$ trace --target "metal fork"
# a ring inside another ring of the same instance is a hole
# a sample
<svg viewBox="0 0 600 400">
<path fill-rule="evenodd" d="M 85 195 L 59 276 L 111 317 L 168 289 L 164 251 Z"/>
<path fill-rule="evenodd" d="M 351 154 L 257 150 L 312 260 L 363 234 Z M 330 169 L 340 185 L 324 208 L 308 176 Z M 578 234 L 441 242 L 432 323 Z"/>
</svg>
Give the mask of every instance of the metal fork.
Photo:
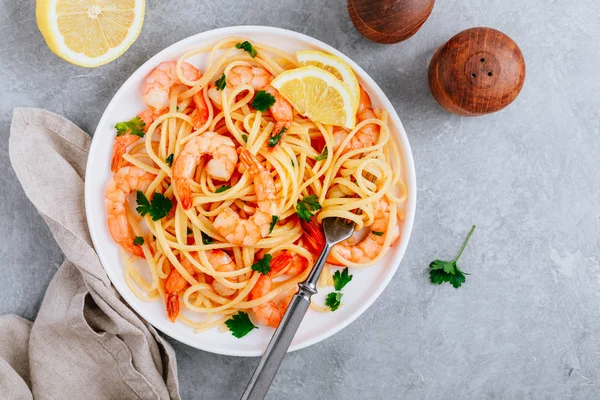
<svg viewBox="0 0 600 400">
<path fill-rule="evenodd" d="M 334 245 L 352 236 L 354 229 L 354 224 L 338 218 L 325 218 L 322 223 L 326 241 L 325 246 L 316 262 L 314 267 L 305 281 L 299 284 L 299 290 L 293 297 L 280 323 L 268 345 L 240 400 L 263 400 L 301 323 L 310 304 L 312 295 L 317 294 L 316 285 L 329 254 Z"/>
</svg>

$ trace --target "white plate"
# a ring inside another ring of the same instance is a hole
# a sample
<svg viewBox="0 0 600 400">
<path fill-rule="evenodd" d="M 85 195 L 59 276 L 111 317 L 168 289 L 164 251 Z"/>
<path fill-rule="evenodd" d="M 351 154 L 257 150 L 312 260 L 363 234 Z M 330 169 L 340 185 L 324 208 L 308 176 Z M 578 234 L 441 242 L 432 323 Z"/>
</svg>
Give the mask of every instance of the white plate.
<svg viewBox="0 0 600 400">
<path fill-rule="evenodd" d="M 351 271 L 355 278 L 344 290 L 343 306 L 334 313 L 320 313 L 309 310 L 291 346 L 290 351 L 300 349 L 318 342 L 332 335 L 348 325 L 366 310 L 384 290 L 396 271 L 404 254 L 411 232 L 415 213 L 416 195 L 416 181 L 413 159 L 406 133 L 394 108 L 381 89 L 357 64 L 335 49 L 311 37 L 288 30 L 258 26 L 240 26 L 213 30 L 198 34 L 171 45 L 143 64 L 119 89 L 105 111 L 96 129 L 89 155 L 85 181 L 85 196 L 86 214 L 93 243 L 100 259 L 111 281 L 121 295 L 135 311 L 162 332 L 193 347 L 215 353 L 238 356 L 261 356 L 274 330 L 263 326 L 241 339 L 237 339 L 227 332 L 222 332 L 218 328 L 198 333 L 181 323 L 170 323 L 166 316 L 163 301 L 145 302 L 137 298 L 126 285 L 118 247 L 112 240 L 107 229 L 104 199 L 105 186 L 111 176 L 109 163 L 115 131 L 114 126 L 118 121 L 128 120 L 145 108 L 140 97 L 140 88 L 143 78 L 160 62 L 174 60 L 189 49 L 209 45 L 227 36 L 242 36 L 280 48 L 290 53 L 302 50 L 319 50 L 336 55 L 346 60 L 356 73 L 360 82 L 370 95 L 376 108 L 384 108 L 389 112 L 392 133 L 401 146 L 404 163 L 404 178 L 408 186 L 409 196 L 405 208 L 406 217 L 401 230 L 401 238 L 382 261 L 369 268 Z M 320 293 L 313 298 L 322 305 L 325 293 Z M 190 61 L 202 70 L 201 58 Z"/>
</svg>

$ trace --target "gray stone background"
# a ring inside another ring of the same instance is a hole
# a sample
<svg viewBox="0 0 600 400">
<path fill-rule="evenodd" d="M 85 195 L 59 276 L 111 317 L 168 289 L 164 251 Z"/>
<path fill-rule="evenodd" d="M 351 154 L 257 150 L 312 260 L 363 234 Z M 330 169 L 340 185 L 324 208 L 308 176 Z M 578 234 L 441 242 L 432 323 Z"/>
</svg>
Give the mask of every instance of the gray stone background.
<svg viewBox="0 0 600 400">
<path fill-rule="evenodd" d="M 28 201 L 11 168 L 7 151 L 11 112 L 15 106 L 42 107 L 65 116 L 92 133 L 107 103 L 126 78 L 148 58 L 175 41 L 208 29 L 243 24 L 272 25 L 299 31 L 328 43 L 353 58 L 379 83 L 398 111 L 408 133 L 415 157 L 419 185 L 417 215 L 412 238 L 400 269 L 386 291 L 364 315 L 337 335 L 309 348 L 288 355 L 267 398 L 332 399 L 600 399 L 600 268 L 598 255 L 600 226 L 599 190 L 600 146 L 600 0 L 438 0 L 431 16 L 417 35 L 404 43 L 388 46 L 371 43 L 357 32 L 348 18 L 345 1 L 292 0 L 148 1 L 145 24 L 138 40 L 123 57 L 105 66 L 89 70 L 70 65 L 50 53 L 37 29 L 33 1 L 1 0 L 0 5 L 0 194 L 0 312 L 35 318 L 46 287 L 64 258 L 46 226 Z M 472 26 L 489 26 L 504 31 L 520 45 L 527 63 L 527 78 L 522 93 L 512 105 L 497 114 L 475 118 L 460 118 L 441 109 L 428 92 L 426 66 L 434 51 L 455 33 Z M 177 352 L 182 398 L 229 399 L 239 396 L 258 359 L 228 357 L 211 354 L 171 341 Z M 479 225 L 459 265 L 471 273 L 462 289 L 429 284 L 426 266 L 435 258 L 452 259 L 472 224 Z"/>
</svg>

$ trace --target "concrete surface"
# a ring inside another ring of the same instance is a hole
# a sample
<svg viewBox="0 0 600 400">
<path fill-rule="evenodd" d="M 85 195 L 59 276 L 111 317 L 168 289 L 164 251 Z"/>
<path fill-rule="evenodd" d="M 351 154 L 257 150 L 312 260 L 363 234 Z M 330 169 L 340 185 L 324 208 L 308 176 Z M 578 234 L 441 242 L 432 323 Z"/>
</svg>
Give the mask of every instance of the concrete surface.
<svg viewBox="0 0 600 400">
<path fill-rule="evenodd" d="M 125 55 L 107 66 L 89 70 L 72 66 L 50 53 L 36 27 L 33 1 L 0 1 L 0 178 L 3 189 L 0 204 L 0 313 L 15 313 L 31 319 L 36 315 L 46 287 L 63 257 L 41 218 L 27 200 L 9 164 L 7 142 L 12 109 L 17 106 L 39 106 L 63 115 L 92 133 L 104 109 L 122 82 L 149 57 L 177 40 L 208 29 L 241 24 L 273 25 L 296 30 L 324 41 L 352 57 L 381 85 L 401 116 L 413 147 L 419 184 L 417 217 L 412 239 L 399 272 L 382 296 L 361 318 L 330 339 L 287 356 L 268 399 L 600 399 L 600 268 L 598 255 L 600 226 L 599 188 L 600 150 L 600 3 L 596 0 L 438 0 L 431 16 L 416 36 L 401 44 L 384 46 L 369 42 L 356 31 L 348 18 L 345 1 L 292 0 L 148 1 L 145 24 L 138 40 Z M 427 92 L 426 66 L 435 49 L 456 33 L 471 26 L 490 26 L 504 31 L 520 45 L 527 63 L 527 78 L 521 95 L 510 107 L 497 114 L 476 118 L 462 118 L 445 113 Z M 182 398 L 229 399 L 238 397 L 258 360 L 212 355 L 172 341 L 177 352 Z M 437 287 L 428 283 L 427 266 L 435 258 L 453 258 L 472 223 L 479 226 L 459 265 L 471 274 L 463 288 Z"/>
</svg>

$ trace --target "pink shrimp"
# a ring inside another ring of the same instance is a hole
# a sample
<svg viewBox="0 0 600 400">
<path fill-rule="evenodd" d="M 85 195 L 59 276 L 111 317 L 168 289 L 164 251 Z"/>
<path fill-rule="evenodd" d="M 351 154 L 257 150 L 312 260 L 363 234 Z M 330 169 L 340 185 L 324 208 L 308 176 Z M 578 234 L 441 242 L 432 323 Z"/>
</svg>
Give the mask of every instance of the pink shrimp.
<svg viewBox="0 0 600 400">
<path fill-rule="evenodd" d="M 376 143 L 379 137 L 380 127 L 375 124 L 369 124 L 362 127 L 350 140 L 343 152 L 344 153 L 348 151 L 362 148 L 372 146 Z M 359 123 L 365 120 L 377 118 L 373 110 L 371 100 L 367 92 L 360 85 L 360 96 L 357 114 L 357 122 Z M 337 150 L 343 141 L 348 136 L 348 132 L 341 128 L 335 128 L 333 132 L 334 140 L 334 149 Z"/>
<path fill-rule="evenodd" d="M 123 166 L 124 162 L 123 156 L 126 152 L 127 148 L 132 145 L 140 139 L 140 136 L 134 135 L 127 131 L 126 133 L 120 136 L 115 136 L 115 137 L 111 159 L 111 170 L 113 173 Z M 144 123 L 144 132 L 146 132 L 149 126 L 157 118 L 152 109 L 149 108 L 137 115 Z"/>
<path fill-rule="evenodd" d="M 289 129 L 294 117 L 292 105 L 284 98 L 279 93 L 276 89 L 269 85 L 273 77 L 265 68 L 244 66 L 238 66 L 231 69 L 227 77 L 227 87 L 232 89 L 244 84 L 250 84 L 256 91 L 263 90 L 272 95 L 275 99 L 275 103 L 269 109 L 276 122 L 273 132 L 274 135 L 278 134 L 283 128 Z M 221 95 L 213 84 L 208 92 L 210 99 L 220 108 L 222 108 L 221 101 Z"/>
<path fill-rule="evenodd" d="M 192 197 L 190 180 L 193 180 L 196 169 L 203 155 L 209 155 L 213 158 L 206 164 L 206 169 L 208 173 L 212 178 L 217 180 L 226 181 L 230 179 L 234 171 L 238 161 L 238 156 L 236 151 L 234 142 L 228 137 L 212 132 L 206 132 L 188 141 L 177 157 L 173 165 L 172 175 L 175 188 L 182 206 L 186 210 L 191 208 L 192 204 Z"/>
<path fill-rule="evenodd" d="M 175 322 L 180 312 L 180 307 L 179 292 L 189 286 L 189 282 L 182 276 L 176 268 L 172 268 L 164 283 L 165 299 L 167 315 L 171 322 Z M 181 264 L 187 272 L 193 276 L 195 276 L 198 271 L 195 270 L 192 264 L 186 257 L 182 257 Z"/>
<path fill-rule="evenodd" d="M 126 250 L 135 255 L 143 258 L 144 254 L 142 248 L 134 244 L 134 235 L 129 225 L 127 218 L 127 198 L 129 194 L 137 190 L 145 191 L 156 176 L 139 168 L 131 166 L 127 166 L 119 169 L 108 184 L 105 193 L 105 202 L 108 216 L 107 221 L 109 231 L 114 241 Z"/>
</svg>

